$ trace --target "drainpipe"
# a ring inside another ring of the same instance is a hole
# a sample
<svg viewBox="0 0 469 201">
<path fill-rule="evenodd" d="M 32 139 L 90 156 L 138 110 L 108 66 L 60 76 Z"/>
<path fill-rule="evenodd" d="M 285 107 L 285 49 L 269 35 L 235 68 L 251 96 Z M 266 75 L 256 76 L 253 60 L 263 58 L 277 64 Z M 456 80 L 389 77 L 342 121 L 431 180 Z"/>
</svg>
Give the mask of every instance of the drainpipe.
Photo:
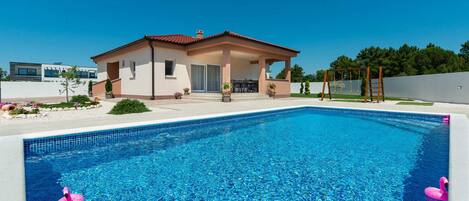
<svg viewBox="0 0 469 201">
<path fill-rule="evenodd" d="M 149 42 L 150 47 L 151 51 L 151 59 L 152 71 L 151 69 L 152 75 L 152 94 L 150 99 L 153 100 L 155 100 L 155 74 L 154 76 L 155 72 L 155 66 L 154 61 L 155 63 L 154 54 L 153 40 L 147 38 L 147 39 Z"/>
</svg>

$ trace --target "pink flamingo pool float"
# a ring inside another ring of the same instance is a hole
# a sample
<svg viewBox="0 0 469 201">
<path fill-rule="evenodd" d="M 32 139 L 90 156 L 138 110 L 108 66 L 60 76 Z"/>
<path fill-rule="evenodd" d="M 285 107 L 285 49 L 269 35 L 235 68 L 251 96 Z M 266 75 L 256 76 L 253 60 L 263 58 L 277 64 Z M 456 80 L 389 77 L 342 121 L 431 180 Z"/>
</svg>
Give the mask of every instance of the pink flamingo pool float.
<svg viewBox="0 0 469 201">
<path fill-rule="evenodd" d="M 446 177 L 441 177 L 439 181 L 439 188 L 431 187 L 427 187 L 425 190 L 426 200 L 429 201 L 447 201 L 448 199 L 448 194 L 447 190 L 448 180 Z"/>
<path fill-rule="evenodd" d="M 64 187 L 63 192 L 63 196 L 65 197 L 63 197 L 58 201 L 84 201 L 84 197 L 80 194 L 71 194 L 71 193 L 68 188 L 69 187 Z"/>
<path fill-rule="evenodd" d="M 449 124 L 450 120 L 450 115 L 445 115 L 443 118 L 443 123 L 448 124 Z"/>
</svg>

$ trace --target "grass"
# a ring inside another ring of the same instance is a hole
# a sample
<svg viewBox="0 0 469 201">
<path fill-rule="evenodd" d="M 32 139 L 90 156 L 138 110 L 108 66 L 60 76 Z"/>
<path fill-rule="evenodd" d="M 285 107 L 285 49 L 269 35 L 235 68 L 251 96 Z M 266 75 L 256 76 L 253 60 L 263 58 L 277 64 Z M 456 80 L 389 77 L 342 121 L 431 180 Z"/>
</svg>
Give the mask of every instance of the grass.
<svg viewBox="0 0 469 201">
<path fill-rule="evenodd" d="M 339 94 L 333 94 L 332 97 L 334 99 L 344 99 L 342 100 L 336 100 L 338 101 L 349 100 L 349 99 L 362 100 L 364 99 L 364 97 L 359 95 L 355 95 Z M 291 97 L 295 97 L 312 98 L 316 98 L 321 97 L 317 94 L 312 94 L 308 95 L 296 93 L 291 93 Z M 404 101 L 411 101 L 411 99 L 403 98 L 389 97 L 385 97 L 385 100 Z M 325 98 L 329 98 L 328 94 L 325 94 Z M 352 102 L 354 101 L 350 101 L 348 102 Z M 359 102 L 358 100 L 357 102 Z"/>
<path fill-rule="evenodd" d="M 360 103 L 365 102 L 361 99 L 336 99 L 338 100 L 334 100 L 332 101 L 339 102 L 355 102 L 359 103 L 362 102 Z"/>
<path fill-rule="evenodd" d="M 431 106 L 435 103 L 431 102 L 414 102 L 406 101 L 403 101 L 399 102 L 395 105 L 407 105 L 422 106 Z"/>
</svg>

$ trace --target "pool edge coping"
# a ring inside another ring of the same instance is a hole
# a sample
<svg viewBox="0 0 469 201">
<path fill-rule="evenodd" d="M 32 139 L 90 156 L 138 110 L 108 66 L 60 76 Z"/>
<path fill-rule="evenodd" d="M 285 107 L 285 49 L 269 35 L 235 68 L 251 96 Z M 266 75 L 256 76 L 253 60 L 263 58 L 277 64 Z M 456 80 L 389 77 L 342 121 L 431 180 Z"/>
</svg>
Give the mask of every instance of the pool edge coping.
<svg viewBox="0 0 469 201">
<path fill-rule="evenodd" d="M 15 149 L 17 153 L 9 157 L 20 168 L 13 168 L 17 174 L 10 175 L 8 171 L 0 171 L 0 187 L 5 193 L 0 191 L 0 195 L 11 195 L 11 192 L 22 192 L 22 195 L 14 194 L 6 200 L 16 200 L 21 201 L 25 200 L 25 184 L 23 139 L 30 139 L 66 135 L 101 130 L 116 129 L 135 126 L 140 126 L 154 124 L 170 123 L 184 121 L 209 119 L 220 117 L 240 115 L 253 113 L 275 111 L 284 109 L 311 108 L 324 108 L 358 110 L 379 112 L 402 113 L 432 115 L 451 115 L 450 126 L 450 146 L 449 169 L 450 185 L 449 198 L 452 200 L 462 200 L 469 198 L 469 192 L 464 187 L 469 185 L 469 171 L 463 171 L 469 169 L 469 138 L 468 134 L 469 128 L 467 124 L 469 121 L 466 115 L 451 113 L 418 112 L 412 111 L 390 110 L 363 108 L 327 106 L 305 105 L 297 105 L 295 106 L 277 107 L 271 108 L 241 111 L 237 112 L 226 112 L 202 115 L 154 120 L 128 123 L 112 124 L 108 125 L 46 131 L 9 136 L 0 137 L 0 141 L 4 139 L 16 141 L 12 143 L 20 143 L 18 148 L 9 147 Z M 0 163 L 0 170 L 4 169 L 4 165 L 9 164 L 2 160 Z M 13 177 L 19 181 L 7 181 Z M 435 178 L 435 187 L 438 183 L 437 178 Z M 5 155 L 5 152 L 0 152 L 0 156 Z M 450 184 L 455 184 L 456 188 Z M 9 184 L 16 183 L 13 185 Z"/>
</svg>

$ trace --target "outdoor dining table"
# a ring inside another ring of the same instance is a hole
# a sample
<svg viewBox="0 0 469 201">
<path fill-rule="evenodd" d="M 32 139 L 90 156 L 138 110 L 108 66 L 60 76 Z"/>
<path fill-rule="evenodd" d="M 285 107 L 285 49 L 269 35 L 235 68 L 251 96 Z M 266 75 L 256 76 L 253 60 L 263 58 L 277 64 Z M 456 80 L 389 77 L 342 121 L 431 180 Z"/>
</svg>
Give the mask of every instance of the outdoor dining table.
<svg viewBox="0 0 469 201">
<path fill-rule="evenodd" d="M 232 80 L 232 91 L 235 93 L 249 93 L 258 92 L 258 81 L 256 80 Z"/>
</svg>

